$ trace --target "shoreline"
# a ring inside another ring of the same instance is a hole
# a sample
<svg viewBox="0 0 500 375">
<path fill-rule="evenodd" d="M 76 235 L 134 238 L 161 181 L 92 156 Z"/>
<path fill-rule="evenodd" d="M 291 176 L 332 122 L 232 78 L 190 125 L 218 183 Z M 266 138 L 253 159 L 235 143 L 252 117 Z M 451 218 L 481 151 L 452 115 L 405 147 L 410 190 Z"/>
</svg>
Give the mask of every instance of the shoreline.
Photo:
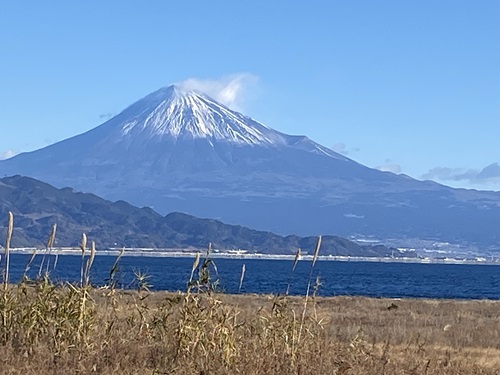
<svg viewBox="0 0 500 375">
<path fill-rule="evenodd" d="M 445 258 L 447 259 L 419 258 L 410 258 L 400 257 L 396 258 L 384 257 L 366 257 L 344 256 L 319 255 L 316 260 L 321 261 L 354 262 L 389 263 L 439 264 L 478 265 L 495 265 L 500 266 L 500 261 L 478 261 L 463 259 Z M 151 249 L 125 248 L 123 256 L 129 256 L 134 257 L 138 256 L 153 257 L 190 258 L 195 258 L 199 253 L 202 257 L 207 250 L 197 249 L 190 250 L 178 249 Z M 234 252 L 217 252 L 215 251 L 210 254 L 210 258 L 217 259 L 283 260 L 293 261 L 295 258 L 295 254 L 273 254 Z M 51 255 L 60 255 L 81 256 L 81 250 L 78 248 L 56 248 L 51 250 Z M 27 254 L 31 255 L 35 251 L 39 254 L 43 254 L 47 250 L 32 248 L 14 248 L 9 251 L 14 254 Z M 109 249 L 107 250 L 96 250 L 96 256 L 118 256 L 123 249 Z M 305 261 L 312 261 L 314 255 L 301 255 L 300 260 Z M 89 250 L 85 252 L 88 254 Z"/>
</svg>

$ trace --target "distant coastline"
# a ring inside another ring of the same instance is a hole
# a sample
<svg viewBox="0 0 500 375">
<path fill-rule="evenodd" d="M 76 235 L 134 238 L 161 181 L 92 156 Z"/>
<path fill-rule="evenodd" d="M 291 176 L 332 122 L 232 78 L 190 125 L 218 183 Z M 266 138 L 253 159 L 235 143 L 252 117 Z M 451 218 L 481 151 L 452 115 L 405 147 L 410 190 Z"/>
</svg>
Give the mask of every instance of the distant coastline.
<svg viewBox="0 0 500 375">
<path fill-rule="evenodd" d="M 322 261 L 357 262 L 394 263 L 444 264 L 485 265 L 496 265 L 500 266 L 500 258 L 494 261 L 447 258 L 384 257 L 365 257 L 347 256 L 319 255 L 317 260 Z M 163 249 L 141 248 L 125 248 L 124 256 L 168 257 L 177 258 L 194 258 L 198 253 L 204 256 L 206 249 Z M 211 258 L 218 259 L 257 259 L 268 260 L 295 260 L 295 254 L 278 254 L 250 253 L 235 250 L 237 251 L 213 251 L 210 255 Z M 52 249 L 51 254 L 66 255 L 74 256 L 81 255 L 81 250 L 77 248 L 62 247 Z M 44 254 L 46 249 L 28 248 L 14 248 L 9 250 L 16 254 L 31 254 L 36 250 L 38 254 Z M 114 249 L 100 250 L 95 251 L 97 256 L 116 256 L 120 253 L 122 249 Z M 312 261 L 313 255 L 301 255 L 300 260 L 307 261 Z"/>
</svg>

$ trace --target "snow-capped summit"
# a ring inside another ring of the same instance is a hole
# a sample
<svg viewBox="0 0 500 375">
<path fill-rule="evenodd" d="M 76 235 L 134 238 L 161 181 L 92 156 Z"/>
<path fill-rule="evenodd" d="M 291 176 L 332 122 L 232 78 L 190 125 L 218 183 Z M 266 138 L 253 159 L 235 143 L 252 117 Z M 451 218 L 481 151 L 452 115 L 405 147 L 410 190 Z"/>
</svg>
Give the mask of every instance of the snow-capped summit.
<svg viewBox="0 0 500 375">
<path fill-rule="evenodd" d="M 259 123 L 250 118 L 232 110 L 200 92 L 189 90 L 174 85 L 160 89 L 144 98 L 127 109 L 127 120 L 119 124 L 123 136 L 132 137 L 171 137 L 175 139 L 190 139 L 203 138 L 240 144 L 255 145 L 273 145 L 286 143 L 286 136 Z"/>
<path fill-rule="evenodd" d="M 294 174 L 300 173 L 304 160 L 297 164 L 283 157 L 284 153 L 292 153 L 305 160 L 306 156 L 316 155 L 358 165 L 349 159 L 303 136 L 291 136 L 272 129 L 238 112 L 232 110 L 203 93 L 172 85 L 158 90 L 135 102 L 120 113 L 92 130 L 36 151 L 19 155 L 12 160 L 12 168 L 3 163 L 4 173 L 21 173 L 34 177 L 62 174 L 65 181 L 71 181 L 68 175 L 78 176 L 79 181 L 90 175 L 94 185 L 112 177 L 123 178 L 127 175 L 139 176 L 143 179 L 167 173 L 185 174 L 220 170 L 238 164 L 240 173 L 255 167 L 257 163 L 274 169 L 284 164 L 294 169 Z M 51 183 L 58 185 L 58 181 L 47 179 Z M 67 183 L 78 189 L 78 184 Z M 306 165 L 305 170 L 310 171 L 310 167 Z M 46 173 L 41 172 L 47 168 Z"/>
</svg>

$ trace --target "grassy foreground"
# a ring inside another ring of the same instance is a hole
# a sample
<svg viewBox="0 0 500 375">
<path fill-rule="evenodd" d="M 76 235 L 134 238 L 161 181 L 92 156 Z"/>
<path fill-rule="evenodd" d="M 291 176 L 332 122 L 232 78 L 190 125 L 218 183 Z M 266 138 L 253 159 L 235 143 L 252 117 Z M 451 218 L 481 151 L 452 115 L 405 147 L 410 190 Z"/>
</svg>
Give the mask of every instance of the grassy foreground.
<svg viewBox="0 0 500 375">
<path fill-rule="evenodd" d="M 176 293 L 137 291 L 116 291 L 86 287 L 58 286 L 42 281 L 34 285 L 20 284 L 2 292 L 0 308 L 2 312 L 0 356 L 0 372 L 6 374 L 75 374 L 79 373 L 122 374 L 446 374 L 500 374 L 500 301 L 474 301 L 394 300 L 344 297 L 327 298 L 311 297 L 306 305 L 304 298 L 294 297 L 224 295 L 212 293 Z"/>
<path fill-rule="evenodd" d="M 55 234 L 55 225 L 49 239 L 46 252 L 39 263 L 37 277 L 29 278 L 36 252 L 29 261 L 22 279 L 18 284 L 9 283 L 9 242 L 13 226 L 10 213 L 9 228 L 4 258 L 3 283 L 0 287 L 0 374 L 7 374 L 173 374 L 349 374 L 353 375 L 370 374 L 475 374 L 500 375 L 500 301 L 397 300 L 342 297 L 318 298 L 319 278 L 314 283 L 313 272 L 321 242 L 319 237 L 313 258 L 306 296 L 225 295 L 216 292 L 217 281 L 210 277 L 215 264 L 209 259 L 210 247 L 204 260 L 195 259 L 185 293 L 149 292 L 147 276 L 136 271 L 135 290 L 116 290 L 119 256 L 110 271 L 109 278 L 103 287 L 90 285 L 90 272 L 95 256 L 95 244 L 91 245 L 90 254 L 86 257 L 86 235 L 82 237 L 81 277 L 79 283 L 54 284 L 50 279 L 50 271 L 56 268 L 58 259 L 50 256 Z M 242 268 L 240 287 L 246 273 Z M 299 259 L 298 251 L 293 268 Z"/>
</svg>

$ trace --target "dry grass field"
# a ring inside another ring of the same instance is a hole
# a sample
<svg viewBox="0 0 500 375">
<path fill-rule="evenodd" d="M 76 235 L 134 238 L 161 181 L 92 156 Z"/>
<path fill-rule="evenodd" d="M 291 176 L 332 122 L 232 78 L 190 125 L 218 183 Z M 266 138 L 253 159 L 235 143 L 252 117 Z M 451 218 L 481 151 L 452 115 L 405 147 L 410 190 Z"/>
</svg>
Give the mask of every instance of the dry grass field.
<svg viewBox="0 0 500 375">
<path fill-rule="evenodd" d="M 500 374 L 500 301 L 395 300 L 342 297 L 328 298 L 300 297 L 249 295 L 227 295 L 194 291 L 186 293 L 149 292 L 145 290 L 127 291 L 70 286 L 54 286 L 48 280 L 7 287 L 1 294 L 0 372 L 4 374 L 114 374 L 416 374 Z"/>
<path fill-rule="evenodd" d="M 308 291 L 304 297 L 252 295 L 229 295 L 217 293 L 216 281 L 211 278 L 210 247 L 205 259 L 196 258 L 184 293 L 149 292 L 147 275 L 136 272 L 135 290 L 116 290 L 119 256 L 111 270 L 106 284 L 99 287 L 91 286 L 89 277 L 95 254 L 94 244 L 87 256 L 85 234 L 82 238 L 81 278 L 78 283 L 54 284 L 50 279 L 50 269 L 56 268 L 56 260 L 43 256 L 35 281 L 26 276 L 34 258 L 27 264 L 24 278 L 17 284 L 9 283 L 9 242 L 4 255 L 3 283 L 0 287 L 0 373 L 29 375 L 68 374 L 189 374 L 198 375 L 221 374 L 319 374 L 358 375 L 365 374 L 500 375 L 500 301 L 399 300 L 341 297 L 323 298 L 316 296 L 320 280 L 313 280 L 313 271 L 320 245 L 319 239 L 311 266 Z M 55 226 L 46 246 L 49 252 L 55 236 Z"/>
</svg>

